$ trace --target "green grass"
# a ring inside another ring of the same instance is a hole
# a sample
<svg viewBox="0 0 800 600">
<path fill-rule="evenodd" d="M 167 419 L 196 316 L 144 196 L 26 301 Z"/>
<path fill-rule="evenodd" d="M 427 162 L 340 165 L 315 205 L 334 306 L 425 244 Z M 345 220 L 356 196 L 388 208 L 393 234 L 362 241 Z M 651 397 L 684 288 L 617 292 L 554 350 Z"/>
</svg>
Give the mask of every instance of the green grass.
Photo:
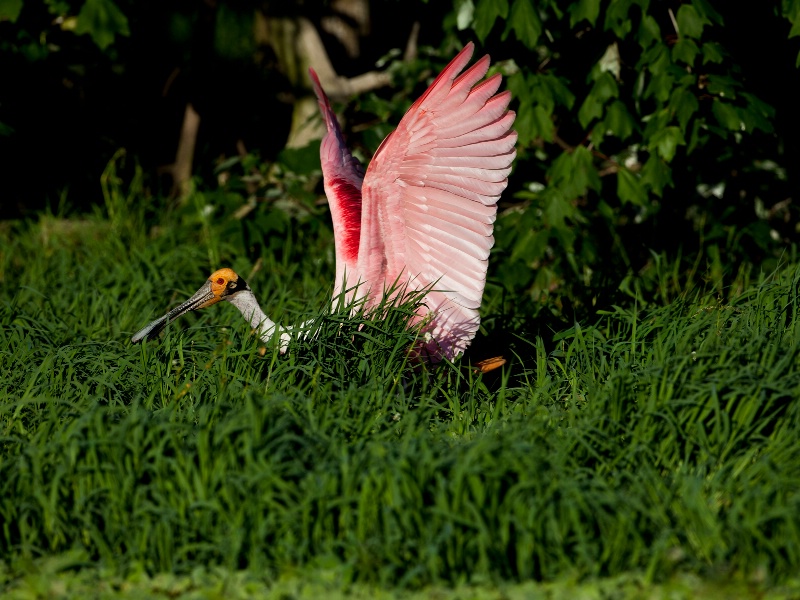
<svg viewBox="0 0 800 600">
<path fill-rule="evenodd" d="M 458 584 L 454 586 L 433 585 L 417 590 L 408 590 L 365 583 L 346 584 L 342 581 L 341 572 L 334 569 L 318 569 L 275 579 L 250 571 L 231 572 L 224 569 L 198 567 L 188 574 L 159 574 L 153 577 L 139 571 L 124 577 L 95 568 L 86 568 L 85 559 L 73 553 L 47 559 L 30 566 L 27 575 L 17 578 L 6 590 L 2 598 L 9 600 L 28 600 L 32 598 L 105 598 L 147 600 L 160 600 L 177 598 L 233 600 L 256 598 L 270 600 L 287 600 L 300 598 L 387 600 L 561 600 L 566 598 L 578 600 L 612 599 L 617 600 L 687 600 L 699 598 L 706 600 L 795 600 L 800 592 L 800 583 L 796 580 L 764 590 L 763 586 L 745 582 L 703 579 L 691 573 L 680 573 L 661 583 L 651 583 L 640 575 L 625 574 L 592 581 L 579 581 L 567 577 L 553 582 L 502 582 L 498 584 Z"/>
<path fill-rule="evenodd" d="M 744 597 L 789 584 L 800 562 L 800 361 L 798 356 L 800 267 L 791 265 L 742 284 L 742 292 L 724 302 L 687 294 L 665 305 L 613 307 L 557 331 L 521 329 L 506 348 L 507 367 L 481 377 L 464 361 L 435 369 L 413 368 L 405 352 L 414 336 L 400 326 L 409 306 L 390 307 L 381 319 L 325 313 L 332 269 L 329 233 L 314 220 L 287 220 L 279 211 L 261 210 L 253 221 L 274 232 L 256 245 L 248 224 L 229 217 L 224 198 L 212 197 L 218 208 L 211 217 L 203 209 L 208 197 L 161 216 L 158 230 L 147 230 L 150 208 L 141 197 L 112 188 L 105 213 L 72 220 L 51 215 L 5 227 L 0 236 L 0 585 L 31 598 L 56 588 L 77 597 L 94 592 L 158 594 L 159 576 L 176 585 L 201 576 L 184 591 L 210 596 L 227 580 L 280 597 L 319 597 L 318 589 L 351 593 L 445 597 L 444 585 L 471 597 L 555 597 L 568 585 L 592 597 L 633 597 L 643 589 L 683 598 L 735 589 Z M 258 342 L 232 306 L 215 307 L 171 324 L 161 340 L 136 347 L 129 343 L 130 334 L 196 289 L 211 270 L 228 264 L 242 274 L 278 320 L 289 324 L 317 316 L 317 338 L 294 344 L 286 357 Z"/>
</svg>

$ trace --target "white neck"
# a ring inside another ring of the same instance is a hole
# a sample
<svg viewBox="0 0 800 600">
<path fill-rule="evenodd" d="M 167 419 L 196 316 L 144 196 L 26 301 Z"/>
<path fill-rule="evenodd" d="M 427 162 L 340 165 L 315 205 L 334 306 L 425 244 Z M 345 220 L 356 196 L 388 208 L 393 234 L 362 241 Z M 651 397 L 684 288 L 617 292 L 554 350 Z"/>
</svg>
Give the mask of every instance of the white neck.
<svg viewBox="0 0 800 600">
<path fill-rule="evenodd" d="M 280 349 L 282 354 L 286 351 L 290 337 L 284 328 L 278 325 L 270 319 L 266 315 L 259 305 L 253 293 L 249 290 L 243 290 L 227 298 L 230 303 L 237 307 L 245 318 L 255 330 L 257 330 L 262 341 L 266 342 L 270 342 L 276 332 L 280 332 Z"/>
</svg>

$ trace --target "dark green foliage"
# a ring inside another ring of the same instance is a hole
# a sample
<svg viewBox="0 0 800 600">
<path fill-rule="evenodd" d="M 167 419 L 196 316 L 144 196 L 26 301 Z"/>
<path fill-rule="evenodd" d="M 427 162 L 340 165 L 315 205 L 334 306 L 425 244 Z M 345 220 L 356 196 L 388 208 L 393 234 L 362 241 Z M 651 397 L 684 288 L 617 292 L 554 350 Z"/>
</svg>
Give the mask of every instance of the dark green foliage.
<svg viewBox="0 0 800 600">
<path fill-rule="evenodd" d="M 732 4 L 697 0 L 681 3 L 639 1 L 576 0 L 566 4 L 548 0 L 503 2 L 484 0 L 458 0 L 453 4 L 457 20 L 448 22 L 459 37 L 471 30 L 496 58 L 514 60 L 500 66 L 516 99 L 519 158 L 510 186 L 516 202 L 506 196 L 497 226 L 499 263 L 496 277 L 521 300 L 527 291 L 534 298 L 546 297 L 555 287 L 576 305 L 593 304 L 599 291 L 615 286 L 624 273 L 651 280 L 657 270 L 650 251 L 688 259 L 679 267 L 691 275 L 695 256 L 722 252 L 733 271 L 746 261 L 773 268 L 799 227 L 797 213 L 789 199 L 798 187 L 795 178 L 784 169 L 800 160 L 793 138 L 798 134 L 796 111 L 781 89 L 761 75 L 767 61 L 796 86 L 799 72 L 785 65 L 784 55 L 799 52 L 786 38 L 797 34 L 770 6 L 753 6 L 745 13 Z M 796 25 L 798 2 L 784 2 L 781 14 Z M 765 32 L 770 50 L 754 60 L 753 47 L 760 47 L 757 30 Z M 727 32 L 747 30 L 747 36 Z"/>
</svg>

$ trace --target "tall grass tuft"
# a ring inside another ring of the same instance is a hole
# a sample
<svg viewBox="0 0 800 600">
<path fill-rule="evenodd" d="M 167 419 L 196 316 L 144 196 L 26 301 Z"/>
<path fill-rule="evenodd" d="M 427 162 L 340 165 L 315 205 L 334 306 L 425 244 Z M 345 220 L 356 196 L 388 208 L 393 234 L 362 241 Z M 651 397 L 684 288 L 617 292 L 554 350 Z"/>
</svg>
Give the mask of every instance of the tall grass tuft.
<svg viewBox="0 0 800 600">
<path fill-rule="evenodd" d="M 111 222 L 132 227 L 125 245 L 102 214 L 77 222 L 49 217 L 17 225 L 3 240 L 0 330 L 0 557 L 7 564 L 79 550 L 86 561 L 116 572 L 191 572 L 200 565 L 253 570 L 273 577 L 333 564 L 342 578 L 393 586 L 619 575 L 633 570 L 658 581 L 680 571 L 778 581 L 795 574 L 800 558 L 800 368 L 798 357 L 800 268 L 791 265 L 761 278 L 724 303 L 698 295 L 643 309 L 636 303 L 607 310 L 566 330 L 519 340 L 500 374 L 481 375 L 463 361 L 430 367 L 408 360 L 415 333 L 402 327 L 414 304 L 381 306 L 380 318 L 345 307 L 331 310 L 322 287 L 327 261 L 324 247 L 286 241 L 280 253 L 247 260 L 247 249 L 234 242 L 219 242 L 211 254 L 201 245 L 205 235 L 236 241 L 235 226 L 225 219 L 201 221 L 192 202 L 172 213 L 161 232 L 145 231 L 143 219 L 125 216 L 125 202 L 118 202 Z M 215 252 L 240 272 L 284 322 L 311 320 L 310 335 L 293 343 L 287 355 L 261 343 L 232 307 L 222 306 L 172 323 L 159 341 L 132 347 L 128 336 L 144 322 L 196 288 L 214 266 L 203 261 Z"/>
</svg>

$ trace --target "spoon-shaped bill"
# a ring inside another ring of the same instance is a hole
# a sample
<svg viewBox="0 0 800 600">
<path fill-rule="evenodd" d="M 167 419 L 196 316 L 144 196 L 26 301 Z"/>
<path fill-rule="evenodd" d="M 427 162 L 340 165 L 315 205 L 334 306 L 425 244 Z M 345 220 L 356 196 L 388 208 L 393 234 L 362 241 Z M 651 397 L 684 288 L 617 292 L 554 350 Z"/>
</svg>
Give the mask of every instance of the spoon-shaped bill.
<svg viewBox="0 0 800 600">
<path fill-rule="evenodd" d="M 168 322 L 167 316 L 165 315 L 153 321 L 139 331 L 131 338 L 131 342 L 135 344 L 143 340 L 149 341 L 155 338 L 165 327 Z"/>
<path fill-rule="evenodd" d="M 216 302 L 220 299 L 214 292 L 210 281 L 207 281 L 194 295 L 180 305 L 173 309 L 163 316 L 151 322 L 132 336 L 131 342 L 135 344 L 141 341 L 149 341 L 155 338 L 166 326 L 170 322 L 188 312 L 208 306 Z"/>
</svg>

